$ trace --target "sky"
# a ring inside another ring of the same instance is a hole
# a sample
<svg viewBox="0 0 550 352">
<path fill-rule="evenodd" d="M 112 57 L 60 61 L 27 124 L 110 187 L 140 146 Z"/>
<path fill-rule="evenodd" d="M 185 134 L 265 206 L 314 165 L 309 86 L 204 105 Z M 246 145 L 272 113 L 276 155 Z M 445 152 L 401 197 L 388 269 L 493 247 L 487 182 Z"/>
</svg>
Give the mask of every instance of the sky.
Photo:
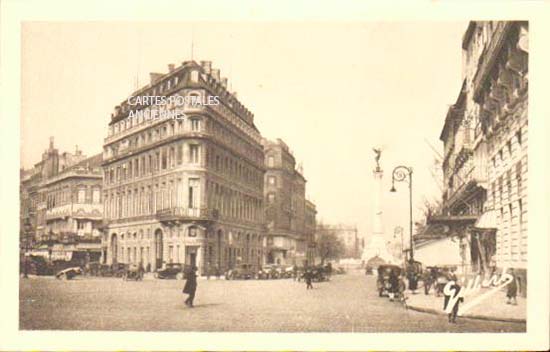
<svg viewBox="0 0 550 352">
<path fill-rule="evenodd" d="M 150 72 L 167 73 L 169 63 L 178 65 L 190 59 L 211 61 L 229 81 L 230 90 L 237 92 L 239 99 L 255 116 L 255 124 L 265 138 L 282 138 L 293 152 L 297 162 L 302 163 L 307 181 L 307 195 L 317 206 L 317 219 L 327 223 L 343 223 L 357 226 L 361 236 L 368 237 L 372 229 L 374 185 L 372 171 L 375 166 L 373 147 L 382 147 L 381 167 L 384 171 L 382 201 L 385 233 L 391 239 L 395 227 L 402 226 L 408 234 L 408 186 L 404 183 L 396 183 L 397 193 L 390 193 L 392 169 L 398 164 L 413 167 L 414 221 L 422 221 L 421 210 L 425 199 L 440 199 L 442 182 L 434 163 L 443 150 L 439 137 L 448 107 L 456 100 L 461 84 L 462 56 L 461 39 L 468 22 L 426 22 L 180 22 L 26 22 L 22 26 L 21 167 L 29 168 L 40 159 L 52 135 L 59 151 L 74 151 L 76 145 L 88 156 L 101 152 L 111 114 L 115 106 L 127 98 L 135 89 L 148 83 Z"/>
</svg>

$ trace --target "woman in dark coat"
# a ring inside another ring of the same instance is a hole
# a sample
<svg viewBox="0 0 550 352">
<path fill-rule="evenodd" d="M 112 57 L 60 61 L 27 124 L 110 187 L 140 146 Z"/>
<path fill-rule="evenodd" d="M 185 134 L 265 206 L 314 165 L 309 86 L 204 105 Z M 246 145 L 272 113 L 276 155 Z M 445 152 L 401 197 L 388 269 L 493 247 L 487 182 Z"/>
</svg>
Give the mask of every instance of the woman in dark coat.
<svg viewBox="0 0 550 352">
<path fill-rule="evenodd" d="M 187 279 L 185 285 L 183 289 L 183 294 L 188 294 L 188 298 L 185 300 L 185 304 L 190 307 L 193 307 L 193 300 L 194 300 L 197 287 L 197 277 L 196 273 L 197 269 L 196 267 L 192 267 L 188 272 L 186 278 Z"/>
<path fill-rule="evenodd" d="M 392 270 L 391 269 L 388 280 L 390 286 L 389 291 L 390 302 L 391 300 L 392 302 L 394 298 L 396 293 L 398 293 L 399 287 L 399 279 L 396 273 Z"/>
</svg>

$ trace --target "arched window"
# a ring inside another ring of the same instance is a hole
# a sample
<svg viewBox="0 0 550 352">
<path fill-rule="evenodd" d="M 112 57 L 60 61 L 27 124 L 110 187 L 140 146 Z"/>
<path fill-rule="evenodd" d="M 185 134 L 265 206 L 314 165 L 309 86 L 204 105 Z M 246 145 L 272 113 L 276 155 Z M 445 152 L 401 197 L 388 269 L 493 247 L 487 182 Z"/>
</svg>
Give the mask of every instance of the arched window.
<svg viewBox="0 0 550 352">
<path fill-rule="evenodd" d="M 195 226 L 190 226 L 188 229 L 188 236 L 191 237 L 197 237 L 198 232 L 198 228 Z"/>
</svg>

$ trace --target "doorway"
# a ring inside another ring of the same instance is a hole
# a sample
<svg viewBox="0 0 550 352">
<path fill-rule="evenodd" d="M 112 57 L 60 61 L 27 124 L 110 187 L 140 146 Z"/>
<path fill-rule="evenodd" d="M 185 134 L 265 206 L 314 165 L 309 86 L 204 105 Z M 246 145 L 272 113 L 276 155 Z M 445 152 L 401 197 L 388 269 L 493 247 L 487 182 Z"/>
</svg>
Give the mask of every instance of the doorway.
<svg viewBox="0 0 550 352">
<path fill-rule="evenodd" d="M 158 229 L 155 232 L 155 268 L 158 269 L 162 268 L 163 260 L 163 235 L 162 230 Z"/>
</svg>

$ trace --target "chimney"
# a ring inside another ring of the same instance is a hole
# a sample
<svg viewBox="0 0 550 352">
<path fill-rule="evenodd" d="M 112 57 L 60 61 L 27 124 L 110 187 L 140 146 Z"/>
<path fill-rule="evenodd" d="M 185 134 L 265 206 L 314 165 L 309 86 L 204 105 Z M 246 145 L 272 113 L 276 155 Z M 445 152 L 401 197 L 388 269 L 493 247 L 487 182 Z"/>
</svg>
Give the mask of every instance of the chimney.
<svg viewBox="0 0 550 352">
<path fill-rule="evenodd" d="M 232 95 L 237 99 L 238 97 L 238 95 L 236 91 L 235 91 L 231 93 L 233 94 Z"/>
<path fill-rule="evenodd" d="M 225 88 L 227 88 L 228 80 L 227 78 L 222 78 L 221 81 L 222 86 Z"/>
<path fill-rule="evenodd" d="M 52 150 L 54 149 L 54 137 L 52 136 L 50 136 L 49 141 L 49 149 Z"/>
<path fill-rule="evenodd" d="M 170 73 L 174 71 L 175 67 L 175 65 L 173 64 L 168 64 L 168 69 Z"/>
<path fill-rule="evenodd" d="M 219 82 L 220 80 L 220 70 L 218 69 L 212 69 L 211 74 L 214 79 Z"/>
<path fill-rule="evenodd" d="M 151 72 L 150 75 L 150 83 L 153 84 L 159 81 L 159 80 L 163 75 L 164 74 L 156 73 Z"/>
<path fill-rule="evenodd" d="M 211 66 L 212 62 L 210 61 L 200 61 L 201 66 L 207 75 L 211 73 Z"/>
</svg>

